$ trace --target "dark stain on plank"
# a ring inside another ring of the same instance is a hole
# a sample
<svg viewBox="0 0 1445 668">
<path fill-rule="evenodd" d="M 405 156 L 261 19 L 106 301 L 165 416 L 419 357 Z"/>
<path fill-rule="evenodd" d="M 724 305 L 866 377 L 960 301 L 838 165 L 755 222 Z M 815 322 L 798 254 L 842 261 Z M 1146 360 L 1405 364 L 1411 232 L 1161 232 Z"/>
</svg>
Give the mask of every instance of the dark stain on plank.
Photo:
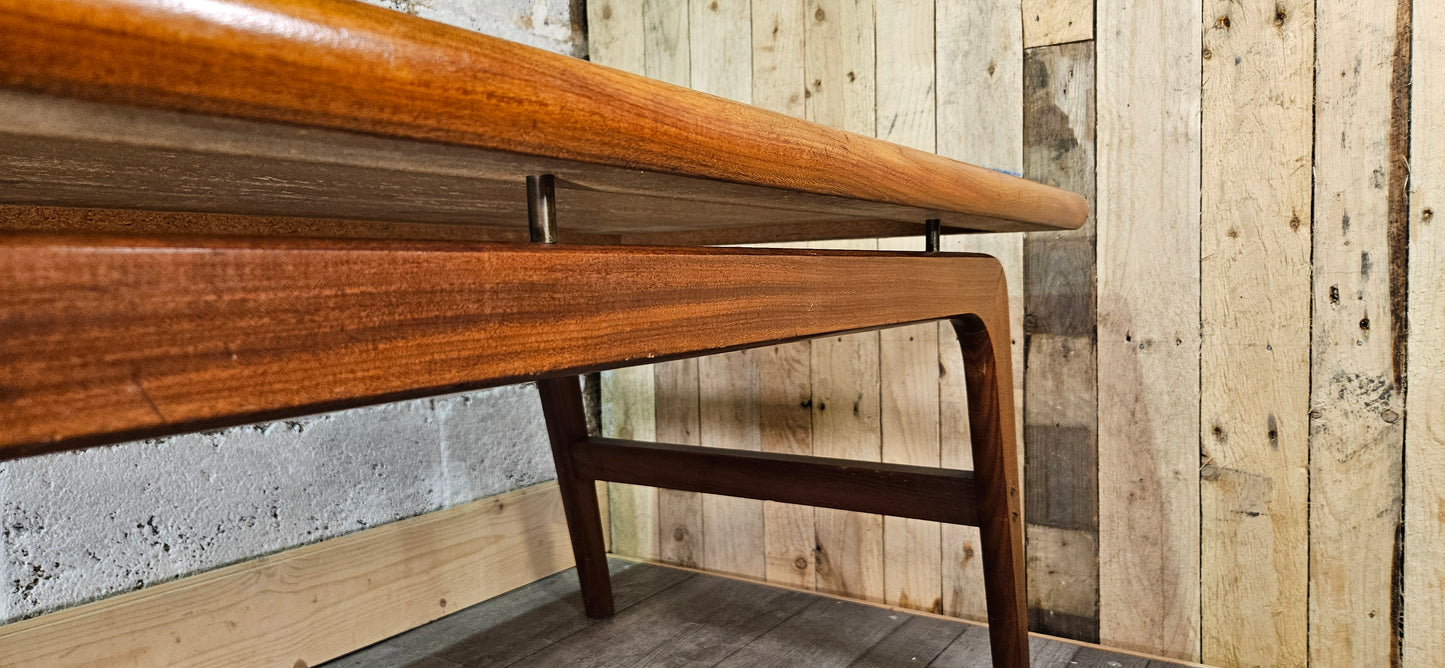
<svg viewBox="0 0 1445 668">
<path fill-rule="evenodd" d="M 1091 531 L 1097 531 L 1097 507 L 1093 501 L 1097 496 L 1097 477 L 1091 473 L 1096 470 L 1096 436 L 1091 427 L 1026 424 L 1024 436 L 1027 444 L 1025 474 L 1025 514 L 1030 523 L 1058 528 Z"/>
<path fill-rule="evenodd" d="M 1397 0 L 1394 48 L 1390 86 L 1391 96 L 1387 206 L 1388 210 L 1387 233 L 1393 382 L 1395 391 L 1403 393 L 1406 389 L 1405 360 L 1408 329 L 1408 281 L 1409 179 L 1411 95 L 1411 45 L 1413 0 Z M 1397 531 L 1392 573 L 1390 665 L 1394 668 L 1401 666 L 1401 647 L 1404 635 L 1403 616 L 1403 525 Z M 1401 466 L 1401 485 L 1403 490 L 1405 467 Z"/>
<path fill-rule="evenodd" d="M 1408 282 L 1409 174 L 1411 83 L 1411 22 L 1412 0 L 1398 0 L 1396 19 L 1395 47 L 1392 62 L 1391 87 L 1391 111 L 1389 136 L 1388 219 L 1387 235 L 1389 272 L 1392 351 L 1392 364 L 1395 384 L 1403 390 L 1405 381 L 1404 370 L 1408 324 L 1407 299 Z"/>
</svg>

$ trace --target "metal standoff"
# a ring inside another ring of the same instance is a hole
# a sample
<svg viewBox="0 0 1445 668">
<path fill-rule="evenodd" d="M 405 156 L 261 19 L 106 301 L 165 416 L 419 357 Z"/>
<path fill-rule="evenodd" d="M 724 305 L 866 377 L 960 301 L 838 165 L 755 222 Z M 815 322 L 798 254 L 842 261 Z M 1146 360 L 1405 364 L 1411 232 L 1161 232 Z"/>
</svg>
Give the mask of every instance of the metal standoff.
<svg viewBox="0 0 1445 668">
<path fill-rule="evenodd" d="M 528 210 L 529 235 L 531 243 L 542 243 L 555 244 L 558 240 L 556 217 L 555 177 L 549 174 L 526 177 Z"/>
</svg>

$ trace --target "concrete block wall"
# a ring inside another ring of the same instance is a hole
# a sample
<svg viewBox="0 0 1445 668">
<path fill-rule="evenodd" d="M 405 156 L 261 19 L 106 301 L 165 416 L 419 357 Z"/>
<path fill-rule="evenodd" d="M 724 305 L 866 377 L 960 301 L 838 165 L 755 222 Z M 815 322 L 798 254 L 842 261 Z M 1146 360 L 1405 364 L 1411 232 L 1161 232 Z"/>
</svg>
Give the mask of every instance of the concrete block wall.
<svg viewBox="0 0 1445 668">
<path fill-rule="evenodd" d="M 162 439 L 142 441 L 0 463 L 0 584 L 0 623 L 16 620 L 549 480 L 555 478 L 535 387 L 520 385 Z M 567 0 L 368 0 L 376 4 L 566 54 L 581 56 L 586 49 Z"/>
</svg>

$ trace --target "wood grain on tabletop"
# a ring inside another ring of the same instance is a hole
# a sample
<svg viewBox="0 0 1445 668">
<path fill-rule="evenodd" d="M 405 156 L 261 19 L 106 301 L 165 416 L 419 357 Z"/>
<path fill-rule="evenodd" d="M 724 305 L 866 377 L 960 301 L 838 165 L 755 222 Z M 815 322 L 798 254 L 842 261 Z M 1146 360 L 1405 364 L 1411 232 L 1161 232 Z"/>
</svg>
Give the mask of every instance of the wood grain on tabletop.
<svg viewBox="0 0 1445 668">
<path fill-rule="evenodd" d="M 112 103 L 430 141 L 510 153 L 912 208 L 909 219 L 942 218 L 946 226 L 991 230 L 1070 228 L 1083 223 L 1087 206 L 1079 196 L 978 167 L 522 45 L 363 4 L 336 0 L 237 0 L 204 7 L 139 0 L 6 2 L 0 5 L 0 37 L 7 43 L 7 58 L 0 62 L 0 87 Z"/>
</svg>

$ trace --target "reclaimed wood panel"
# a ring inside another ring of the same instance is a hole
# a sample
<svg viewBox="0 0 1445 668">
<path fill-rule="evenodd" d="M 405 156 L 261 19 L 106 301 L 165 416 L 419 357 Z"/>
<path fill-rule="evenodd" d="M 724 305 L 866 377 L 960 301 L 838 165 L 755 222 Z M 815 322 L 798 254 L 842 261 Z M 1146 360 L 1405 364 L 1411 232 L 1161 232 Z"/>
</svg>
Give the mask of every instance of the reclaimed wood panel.
<svg viewBox="0 0 1445 668">
<path fill-rule="evenodd" d="M 1309 418 L 1309 638 L 1310 666 L 1399 665 L 1395 595 L 1399 572 L 1397 535 L 1403 516 L 1404 412 L 1403 323 L 1394 323 L 1405 297 L 1405 238 L 1408 170 L 1403 139 L 1408 133 L 1408 84 L 1409 35 L 1408 5 L 1394 2 L 1354 3 L 1326 0 L 1316 3 L 1316 61 L 1314 119 L 1313 289 Z"/>
<path fill-rule="evenodd" d="M 1009 104 L 1024 110 L 1021 164 L 1028 176 L 1086 193 L 1087 187 L 1049 180 L 1087 149 L 1082 121 L 1098 112 L 1099 232 L 1078 246 L 1052 242 L 1091 233 L 1035 233 L 1024 242 L 1024 307 L 1026 480 L 1032 623 L 1087 639 L 1093 623 L 1103 643 L 1197 659 L 1209 632 L 1211 662 L 1294 661 L 1326 665 L 1370 665 L 1436 654 L 1439 535 L 1432 465 L 1434 388 L 1419 370 L 1433 363 L 1439 324 L 1431 317 L 1431 205 L 1406 199 L 1404 168 L 1416 193 L 1429 193 L 1434 166 L 1430 109 L 1420 104 L 1431 89 L 1434 8 L 1387 3 L 1361 8 L 1322 1 L 1318 21 L 1306 5 L 1099 3 L 1097 42 L 1040 37 L 1042 23 L 1072 14 L 1091 21 L 1085 4 L 1024 0 L 1011 26 L 1001 3 L 934 3 L 935 148 L 947 155 L 992 167 L 1006 164 L 983 155 L 1014 127 Z M 951 330 L 939 335 L 939 462 L 969 468 L 958 367 Z M 980 599 L 971 529 L 944 526 L 940 569 L 945 613 L 967 616 Z M 904 41 L 893 2 L 875 8 L 878 57 L 873 108 L 881 115 L 913 104 L 897 97 L 928 62 L 886 79 L 890 46 Z M 788 25 L 761 18 L 754 2 L 754 75 L 775 64 L 767 38 Z M 834 90 L 810 75 L 803 99 L 780 92 L 774 104 L 804 106 Z M 987 42 L 1022 23 L 1022 45 L 1048 44 L 1012 60 L 1008 41 Z M 884 449 L 890 449 L 891 417 L 924 408 L 880 403 Z M 1268 513 L 1253 507 L 1260 480 L 1278 473 L 1285 483 L 1270 488 Z M 1285 560 L 1294 588 L 1281 597 L 1274 560 Z M 1090 438 L 1097 439 L 1098 479 L 1075 475 L 1087 469 Z M 1003 251 L 945 236 L 945 248 Z M 813 398 L 795 375 L 789 390 L 800 404 Z M 899 354 L 886 346 L 878 352 L 885 376 Z M 884 248 L 917 248 L 917 236 L 882 242 Z M 1208 104 L 1207 142 L 1201 154 L 1201 106 Z M 1022 93 L 1003 85 L 1018 66 Z M 908 132 L 878 116 L 877 131 Z M 1402 392 L 1407 369 L 1417 369 L 1409 397 Z M 1061 77 L 1058 67 L 1098 59 Z M 803 8 L 804 21 L 815 21 L 816 1 Z M 1085 93 L 1097 71 L 1098 102 Z"/>
<path fill-rule="evenodd" d="M 1094 2 L 1090 0 L 1022 0 L 1024 47 L 1030 48 L 1091 40 L 1094 36 Z"/>
<path fill-rule="evenodd" d="M 1098 505 L 1095 278 L 1095 237 L 1092 219 L 1078 230 L 1058 233 L 1028 233 L 1025 239 L 1024 331 L 1026 356 L 1024 481 L 1026 529 L 1029 535 L 1029 588 L 1031 627 L 1038 631 L 1084 640 L 1098 640 Z M 1091 41 L 1030 49 L 1024 57 L 1024 176 L 1077 192 L 1094 201 L 1094 48 Z"/>
<path fill-rule="evenodd" d="M 806 116 L 805 28 L 806 0 L 754 0 L 751 4 L 752 32 L 752 95 L 754 104 L 799 118 Z M 755 351 L 760 389 L 760 438 L 762 451 L 785 454 L 812 455 L 812 423 L 811 342 L 799 342 Z M 800 589 L 813 589 L 816 584 L 814 510 L 810 507 L 770 502 L 764 502 L 765 577 L 766 581 Z M 789 247 L 802 247 L 797 244 L 778 244 Z"/>
<path fill-rule="evenodd" d="M 935 33 L 937 96 L 937 150 L 941 155 L 973 161 L 1007 173 L 1020 173 L 1022 166 L 1022 24 L 1019 0 L 990 0 L 986 2 L 938 2 Z M 940 458 L 945 467 L 972 468 L 963 371 L 955 331 L 944 325 L 939 331 Z M 982 577 L 977 530 L 969 527 L 943 526 L 943 609 L 947 614 L 984 620 Z M 1022 235 L 990 235 L 976 238 L 944 237 L 940 246 L 947 251 L 965 250 L 993 255 L 1003 264 L 1009 287 L 1016 416 L 1014 422 L 1022 438 L 1024 370 L 1022 351 L 1023 284 Z"/>
<path fill-rule="evenodd" d="M 655 393 L 652 367 L 644 365 L 603 371 L 600 375 L 601 431 L 603 436 L 628 439 L 647 440 L 656 438 Z M 613 551 L 648 558 L 656 558 L 662 554 L 658 536 L 659 524 L 656 492 L 648 488 L 606 482 L 607 492 L 609 548 Z"/>
<path fill-rule="evenodd" d="M 935 133 L 934 6 L 933 0 L 878 0 L 876 7 L 876 129 L 878 138 L 926 151 L 934 151 Z M 931 466 L 940 466 L 938 375 L 939 362 L 938 324 L 926 324 L 880 331 L 880 379 L 882 460 L 886 462 Z M 895 516 L 883 518 L 885 602 L 901 607 L 942 612 L 940 524 Z M 916 236 L 879 241 L 879 250 L 922 250 L 922 239 Z"/>
<path fill-rule="evenodd" d="M 813 455 L 876 461 L 881 461 L 881 410 L 879 337 L 876 332 L 815 339 L 811 342 Z M 818 508 L 814 512 L 815 534 L 815 589 L 826 593 L 878 602 L 885 600 L 884 544 L 884 524 L 881 516 Z M 877 241 L 858 240 L 826 244 L 830 248 L 877 249 Z"/>
<path fill-rule="evenodd" d="M 1445 235 L 1441 229 L 1445 204 L 1445 166 L 1437 157 L 1445 153 L 1445 109 L 1434 103 L 1439 90 L 1445 90 L 1445 3 L 1414 2 L 1411 35 L 1410 156 L 1421 156 L 1411 162 L 1409 188 L 1408 390 L 1406 395 L 1405 480 L 1405 515 L 1403 531 L 1402 629 L 1402 665 L 1426 665 L 1445 656 L 1445 557 L 1445 474 L 1445 375 L 1439 372 L 1445 368 L 1445 294 L 1438 282 L 1445 273 Z"/>
<path fill-rule="evenodd" d="M 657 441 L 689 445 L 700 445 L 702 432 L 699 367 L 699 359 L 683 359 L 651 365 L 655 402 L 655 436 Z M 676 490 L 656 489 L 655 494 L 657 509 L 657 557 L 664 562 L 698 568 L 703 562 L 705 535 L 701 496 L 697 493 Z M 622 554 L 642 556 L 618 550 Z"/>
<path fill-rule="evenodd" d="M 805 77 L 809 87 L 804 109 L 808 120 L 870 136 L 876 128 L 874 0 L 809 0 L 805 17 Z M 811 347 L 813 378 L 813 450 L 815 455 L 880 461 L 881 443 L 878 333 L 866 333 L 814 340 Z M 875 601 L 885 599 L 883 555 L 883 519 L 879 516 L 816 508 L 815 513 L 815 588 L 824 592 Z M 814 248 L 877 249 L 876 240 L 860 240 L 809 245 Z"/>
<path fill-rule="evenodd" d="M 643 0 L 644 36 L 644 55 L 646 75 L 650 78 L 683 87 L 689 86 L 691 75 L 691 46 L 690 3 L 665 0 Z"/>
<path fill-rule="evenodd" d="M 593 62 L 636 74 L 644 73 L 646 68 L 645 62 L 643 0 L 600 0 L 586 3 L 588 58 Z"/>
<path fill-rule="evenodd" d="M 753 351 L 738 351 L 698 359 L 700 445 L 749 450 L 761 450 L 761 387 L 758 364 L 759 356 Z M 766 571 L 763 501 L 713 495 L 701 495 L 701 531 L 705 531 L 701 564 L 706 570 L 763 579 Z"/>
<path fill-rule="evenodd" d="M 1313 0 L 1282 0 L 1267 6 L 1208 0 L 1205 5 L 1201 140 L 1203 149 L 1201 257 L 1201 565 L 1203 662 L 1233 665 L 1301 665 L 1307 661 L 1309 401 L 1312 98 L 1315 30 Z"/>
<path fill-rule="evenodd" d="M 1122 0 L 1099 0 L 1097 46 L 1097 304 L 1098 316 L 1100 640 L 1104 645 L 1153 651 L 1174 658 L 1195 659 L 1199 654 L 1199 270 L 1200 2 L 1139 3 Z"/>
<path fill-rule="evenodd" d="M 747 104 L 752 100 L 752 26 L 749 0 L 691 0 L 689 12 L 691 88 Z M 701 445 L 754 450 L 761 450 L 761 390 L 757 354 L 753 351 L 742 351 L 698 359 L 698 366 Z M 709 570 L 762 579 L 766 570 L 765 532 L 762 501 L 704 494 L 701 498 L 703 541 L 703 567 Z"/>
</svg>

